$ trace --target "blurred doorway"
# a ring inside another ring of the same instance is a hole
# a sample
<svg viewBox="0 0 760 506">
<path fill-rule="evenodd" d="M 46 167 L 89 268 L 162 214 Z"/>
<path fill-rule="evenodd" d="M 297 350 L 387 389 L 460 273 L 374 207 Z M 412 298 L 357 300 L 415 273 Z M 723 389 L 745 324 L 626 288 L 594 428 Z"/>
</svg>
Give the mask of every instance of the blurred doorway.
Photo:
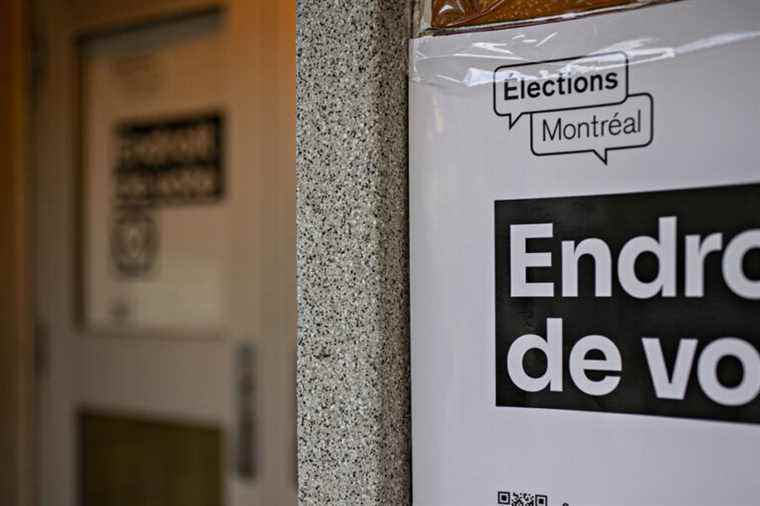
<svg viewBox="0 0 760 506">
<path fill-rule="evenodd" d="M 143 504 L 148 505 L 288 505 L 296 503 L 295 368 L 296 303 L 295 266 L 295 3 L 290 1 L 109 0 L 36 0 L 33 8 L 35 52 L 32 128 L 33 140 L 37 378 L 37 474 L 39 505 L 50 506 Z"/>
</svg>

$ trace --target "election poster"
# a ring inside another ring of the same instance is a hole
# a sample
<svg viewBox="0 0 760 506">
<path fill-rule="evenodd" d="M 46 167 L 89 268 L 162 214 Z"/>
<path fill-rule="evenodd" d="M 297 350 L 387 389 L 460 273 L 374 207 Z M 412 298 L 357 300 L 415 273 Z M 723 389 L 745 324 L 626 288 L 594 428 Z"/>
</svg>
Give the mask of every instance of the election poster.
<svg viewBox="0 0 760 506">
<path fill-rule="evenodd" d="M 410 72 L 410 198 L 413 455 L 414 503 L 423 506 L 578 506 L 755 505 L 760 494 L 756 465 L 760 442 L 760 158 L 755 146 L 759 127 L 757 54 L 760 50 L 760 4 L 749 0 L 690 0 L 512 27 L 421 36 L 412 41 Z"/>
</svg>

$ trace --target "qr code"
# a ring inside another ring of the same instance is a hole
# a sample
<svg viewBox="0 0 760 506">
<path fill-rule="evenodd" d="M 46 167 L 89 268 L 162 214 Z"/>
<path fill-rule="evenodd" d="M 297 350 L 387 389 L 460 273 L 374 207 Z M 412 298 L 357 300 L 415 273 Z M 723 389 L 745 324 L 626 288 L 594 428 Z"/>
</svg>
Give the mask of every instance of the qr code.
<svg viewBox="0 0 760 506">
<path fill-rule="evenodd" d="M 498 494 L 498 505 L 519 506 L 548 506 L 548 497 L 544 495 L 520 492 L 508 492 L 500 491 Z"/>
</svg>

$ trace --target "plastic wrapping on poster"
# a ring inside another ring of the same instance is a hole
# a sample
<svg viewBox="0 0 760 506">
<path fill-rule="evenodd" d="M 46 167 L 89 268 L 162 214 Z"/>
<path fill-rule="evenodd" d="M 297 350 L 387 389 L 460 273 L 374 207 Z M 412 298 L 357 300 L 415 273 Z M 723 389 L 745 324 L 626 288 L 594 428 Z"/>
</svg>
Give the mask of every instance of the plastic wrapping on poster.
<svg viewBox="0 0 760 506">
<path fill-rule="evenodd" d="M 535 0 L 425 0 L 423 8 L 423 17 L 421 25 L 421 31 L 429 30 L 433 32 L 468 28 L 480 26 L 516 23 L 537 22 L 560 18 L 565 19 L 588 14 L 612 10 L 634 8 L 661 2 L 675 0 L 555 0 L 551 1 Z"/>
<path fill-rule="evenodd" d="M 493 86 L 494 70 L 498 66 L 519 68 L 519 81 L 540 81 L 559 74 L 588 73 L 607 66 L 627 67 L 680 57 L 693 53 L 739 43 L 760 37 L 760 26 L 755 20 L 738 18 L 729 31 L 719 28 L 707 29 L 699 25 L 675 26 L 671 30 L 621 29 L 617 35 L 602 37 L 598 34 L 588 37 L 606 41 L 588 54 L 570 58 L 552 58 L 560 53 L 565 40 L 579 38 L 572 24 L 558 23 L 540 23 L 523 26 L 502 27 L 499 31 L 489 30 L 504 36 L 485 37 L 493 40 L 484 41 L 484 31 L 469 31 L 439 35 L 431 34 L 414 39 L 410 64 L 410 78 L 412 82 L 424 83 L 456 93 L 458 87 Z M 638 4 L 653 2 L 627 2 Z M 529 65 L 522 65 L 529 62 L 539 62 Z M 623 57 L 610 56 L 616 54 Z"/>
</svg>

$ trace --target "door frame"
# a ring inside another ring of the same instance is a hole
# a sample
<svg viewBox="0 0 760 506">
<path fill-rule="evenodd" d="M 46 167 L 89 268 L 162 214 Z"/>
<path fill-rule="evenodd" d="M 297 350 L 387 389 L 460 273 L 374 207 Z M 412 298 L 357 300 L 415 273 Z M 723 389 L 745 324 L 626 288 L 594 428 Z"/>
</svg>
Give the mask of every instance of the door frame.
<svg viewBox="0 0 760 506">
<path fill-rule="evenodd" d="M 0 3 L 0 245 L 0 262 L 3 267 L 0 273 L 0 383 L 3 393 L 0 403 L 0 452 L 3 456 L 3 469 L 0 475 L 0 502 L 13 506 L 32 506 L 34 489 L 33 408 L 34 401 L 33 344 L 29 261 L 29 203 L 28 159 L 29 133 L 28 68 L 30 43 L 28 27 L 27 4 L 22 0 L 7 0 Z"/>
</svg>

